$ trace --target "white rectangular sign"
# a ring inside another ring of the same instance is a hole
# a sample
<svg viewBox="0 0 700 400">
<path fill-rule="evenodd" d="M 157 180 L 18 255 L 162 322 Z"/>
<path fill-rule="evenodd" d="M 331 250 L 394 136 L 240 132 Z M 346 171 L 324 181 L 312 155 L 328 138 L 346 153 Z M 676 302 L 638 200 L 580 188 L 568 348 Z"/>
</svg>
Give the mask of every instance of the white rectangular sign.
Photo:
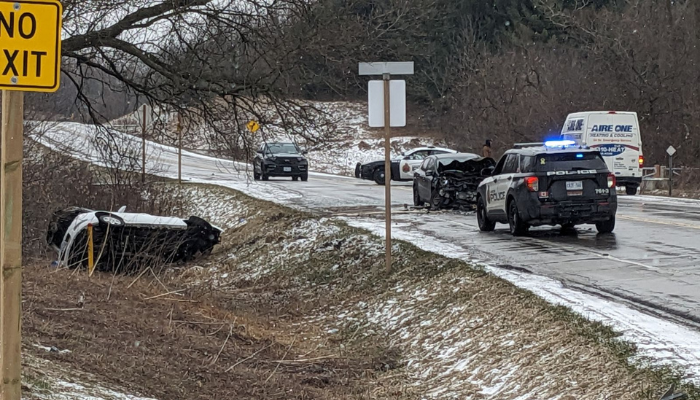
<svg viewBox="0 0 700 400">
<path fill-rule="evenodd" d="M 414 75 L 414 62 L 379 62 L 359 63 L 359 75 L 381 75 L 385 74 L 398 75 Z"/>
<path fill-rule="evenodd" d="M 390 127 L 406 127 L 406 84 L 404 80 L 390 80 Z M 384 127 L 384 81 L 380 80 L 369 81 L 368 90 L 369 122 L 369 127 Z"/>
</svg>

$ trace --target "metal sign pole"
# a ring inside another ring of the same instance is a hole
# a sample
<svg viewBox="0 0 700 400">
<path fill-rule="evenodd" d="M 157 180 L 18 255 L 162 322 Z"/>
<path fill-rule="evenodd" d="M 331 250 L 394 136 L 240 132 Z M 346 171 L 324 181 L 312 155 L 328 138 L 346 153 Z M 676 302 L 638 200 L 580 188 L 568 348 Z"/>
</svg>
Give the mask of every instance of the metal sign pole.
<svg viewBox="0 0 700 400">
<path fill-rule="evenodd" d="M 0 381 L 2 385 L 0 392 L 0 400 L 21 400 L 21 282 L 22 252 L 21 244 L 22 228 L 22 170 L 23 148 L 23 105 L 24 93 L 20 91 L 2 91 L 2 116 L 0 184 L 0 264 L 0 344 L 2 348 L 1 355 Z"/>
<path fill-rule="evenodd" d="M 391 165 L 390 142 L 391 137 L 390 120 L 391 113 L 390 109 L 390 73 L 383 74 L 384 86 L 384 119 L 385 141 L 385 213 L 386 235 L 386 254 L 385 267 L 387 273 L 391 272 L 392 263 L 391 256 L 392 241 L 391 238 Z"/>
<path fill-rule="evenodd" d="M 673 157 L 677 151 L 672 145 L 668 147 L 666 151 L 669 157 L 669 166 L 668 170 L 669 176 L 669 197 L 672 197 L 673 177 Z"/>
<path fill-rule="evenodd" d="M 178 184 L 182 184 L 182 136 L 181 115 L 178 111 L 177 118 L 177 123 L 178 145 Z"/>
<path fill-rule="evenodd" d="M 669 192 L 668 196 L 672 198 L 673 178 L 673 174 L 674 176 L 673 169 L 673 155 L 669 155 Z"/>
<path fill-rule="evenodd" d="M 146 106 L 144 103 L 143 107 L 142 120 L 142 183 L 145 183 L 146 167 Z"/>
</svg>

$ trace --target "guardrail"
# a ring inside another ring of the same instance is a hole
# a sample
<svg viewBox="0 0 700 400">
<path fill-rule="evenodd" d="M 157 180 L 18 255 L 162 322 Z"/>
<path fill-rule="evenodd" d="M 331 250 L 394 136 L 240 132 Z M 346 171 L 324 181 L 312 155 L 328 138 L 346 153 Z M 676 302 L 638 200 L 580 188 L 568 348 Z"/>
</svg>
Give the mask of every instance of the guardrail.
<svg viewBox="0 0 700 400">
<path fill-rule="evenodd" d="M 661 183 L 669 189 L 669 196 L 673 185 L 671 177 L 669 175 L 669 168 L 665 166 L 656 165 L 653 167 L 642 167 L 642 183 L 640 186 L 640 194 L 647 190 L 653 190 L 658 189 L 657 184 Z M 682 177 L 683 168 L 671 168 L 670 173 L 674 176 Z"/>
</svg>

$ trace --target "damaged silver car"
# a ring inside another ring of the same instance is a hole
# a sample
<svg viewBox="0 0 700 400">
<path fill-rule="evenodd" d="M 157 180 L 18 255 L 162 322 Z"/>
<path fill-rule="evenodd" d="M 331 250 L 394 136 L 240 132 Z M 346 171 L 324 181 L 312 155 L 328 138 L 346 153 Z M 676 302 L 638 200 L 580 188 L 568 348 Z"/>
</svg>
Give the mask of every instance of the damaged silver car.
<svg viewBox="0 0 700 400">
<path fill-rule="evenodd" d="M 117 212 L 98 211 L 77 207 L 71 207 L 54 212 L 47 231 L 47 242 L 58 254 L 58 264 L 63 267 L 78 268 L 86 266 L 89 258 L 89 250 L 92 249 L 92 257 L 96 270 L 129 273 L 147 266 L 161 265 L 177 261 L 187 261 L 199 255 L 208 255 L 219 241 L 223 230 L 198 217 L 191 216 L 187 219 L 151 215 L 140 213 L 126 213 L 124 207 Z"/>
<path fill-rule="evenodd" d="M 414 174 L 413 197 L 415 206 L 422 206 L 426 203 L 433 209 L 471 209 L 475 206 L 477 189 L 479 184 L 494 169 L 496 162 L 491 158 L 484 158 L 472 153 L 457 153 L 455 154 L 447 154 L 433 155 L 426 158 Z"/>
</svg>

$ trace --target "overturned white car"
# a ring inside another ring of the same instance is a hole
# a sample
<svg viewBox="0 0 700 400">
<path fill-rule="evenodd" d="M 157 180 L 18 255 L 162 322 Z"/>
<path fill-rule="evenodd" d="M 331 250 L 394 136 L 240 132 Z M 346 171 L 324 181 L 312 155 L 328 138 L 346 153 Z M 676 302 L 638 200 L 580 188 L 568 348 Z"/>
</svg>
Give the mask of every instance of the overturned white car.
<svg viewBox="0 0 700 400">
<path fill-rule="evenodd" d="M 146 266 L 160 265 L 177 261 L 187 261 L 199 255 L 208 255 L 219 241 L 223 230 L 198 217 L 192 216 L 186 219 L 158 216 L 140 213 L 126 213 L 123 206 L 118 212 L 98 211 L 77 207 L 71 207 L 54 212 L 47 233 L 47 243 L 58 252 L 58 262 L 60 266 L 75 268 L 87 266 L 89 246 L 89 226 L 92 231 L 92 245 L 95 270 L 131 273 Z"/>
</svg>

